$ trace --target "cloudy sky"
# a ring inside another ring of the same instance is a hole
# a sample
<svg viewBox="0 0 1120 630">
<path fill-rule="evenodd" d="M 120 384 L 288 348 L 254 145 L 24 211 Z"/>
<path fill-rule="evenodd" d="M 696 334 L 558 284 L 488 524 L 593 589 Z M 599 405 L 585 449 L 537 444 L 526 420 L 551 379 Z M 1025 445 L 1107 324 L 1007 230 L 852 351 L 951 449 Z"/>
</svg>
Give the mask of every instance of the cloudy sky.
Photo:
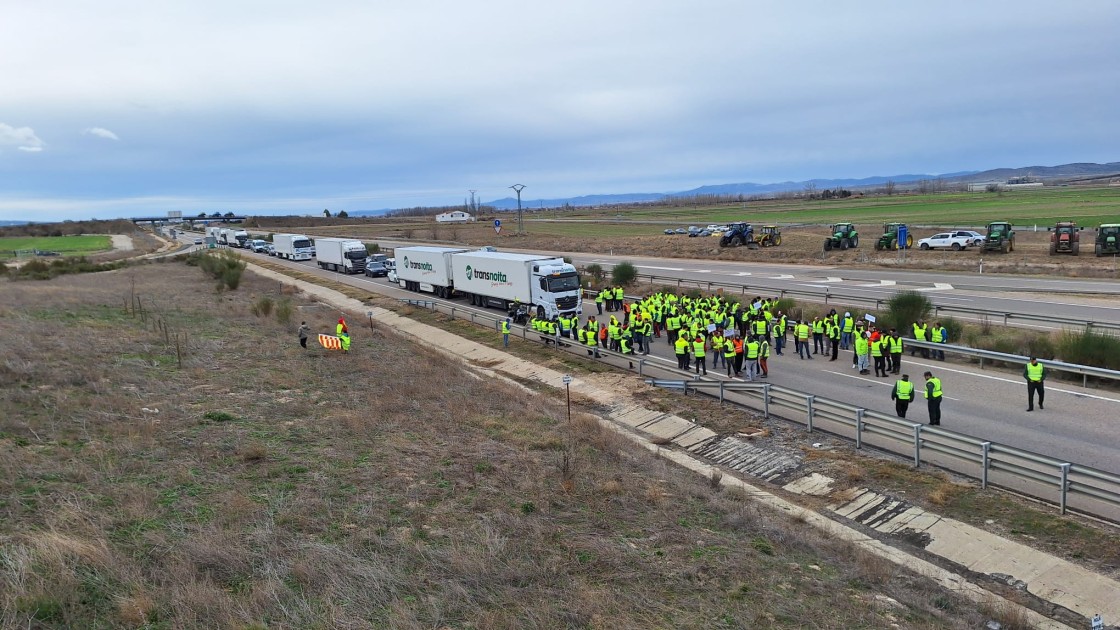
<svg viewBox="0 0 1120 630">
<path fill-rule="evenodd" d="M 525 200 L 606 193 L 671 192 L 708 184 L 870 176 L 1120 160 L 1120 2 L 968 2 L 692 0 L 570 0 L 566 2 L 426 0 L 235 1 L 7 0 L 0 28 L 0 219 L 52 219 L 126 216 L 175 210 L 297 213 L 461 204 L 473 188 L 483 201 L 509 196 L 511 183 L 525 184 Z"/>
</svg>

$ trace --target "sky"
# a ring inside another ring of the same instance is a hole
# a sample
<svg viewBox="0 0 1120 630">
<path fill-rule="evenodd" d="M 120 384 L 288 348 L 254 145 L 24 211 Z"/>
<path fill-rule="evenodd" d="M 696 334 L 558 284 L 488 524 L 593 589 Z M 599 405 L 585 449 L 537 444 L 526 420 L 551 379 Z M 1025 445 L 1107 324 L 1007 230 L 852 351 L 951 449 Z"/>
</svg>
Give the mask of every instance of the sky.
<svg viewBox="0 0 1120 630">
<path fill-rule="evenodd" d="M 976 2 L 681 0 L 570 0 L 566 2 L 326 0 L 320 3 L 287 1 L 6 0 L 0 21 L 0 219 L 39 221 L 222 211 L 252 214 L 296 214 L 462 204 L 474 189 L 482 202 L 512 196 L 511 184 L 523 184 L 523 201 L 597 194 L 682 191 L 704 185 L 959 171 L 1120 160 L 1120 1 Z"/>
</svg>

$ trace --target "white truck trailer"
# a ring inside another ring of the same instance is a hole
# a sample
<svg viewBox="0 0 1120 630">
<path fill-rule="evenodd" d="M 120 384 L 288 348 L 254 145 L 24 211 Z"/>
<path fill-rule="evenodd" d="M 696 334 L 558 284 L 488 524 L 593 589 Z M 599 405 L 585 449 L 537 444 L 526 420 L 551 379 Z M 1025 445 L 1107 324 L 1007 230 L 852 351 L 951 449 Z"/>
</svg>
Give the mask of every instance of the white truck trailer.
<svg viewBox="0 0 1120 630">
<path fill-rule="evenodd" d="M 421 291 L 433 293 L 442 298 L 449 298 L 453 296 L 455 286 L 454 277 L 451 271 L 451 256 L 456 253 L 469 251 L 461 248 L 425 246 L 395 248 L 394 257 L 397 262 L 396 276 L 401 287 L 413 291 Z"/>
<path fill-rule="evenodd" d="M 536 311 L 537 316 L 550 318 L 560 315 L 580 314 L 582 310 L 580 279 L 574 266 L 560 258 L 540 255 L 482 251 L 470 251 L 451 254 L 454 288 L 468 296 L 472 305 L 494 307 L 509 311 L 513 305 L 519 304 Z"/>
<path fill-rule="evenodd" d="M 220 228 L 218 232 L 218 245 L 235 246 L 236 244 L 236 240 L 233 235 L 234 234 L 234 230 L 226 228 Z"/>
<path fill-rule="evenodd" d="M 275 234 L 273 237 L 273 243 L 276 252 L 276 256 L 288 260 L 293 260 L 297 261 L 308 260 L 312 258 L 313 250 L 311 241 L 307 236 L 299 234 Z"/>
<path fill-rule="evenodd" d="M 315 247 L 319 267 L 337 272 L 349 274 L 364 273 L 367 250 L 365 244 L 358 240 L 339 238 L 328 238 L 324 237 L 315 239 Z"/>
<path fill-rule="evenodd" d="M 233 242 L 229 245 L 240 248 L 248 248 L 249 236 L 247 230 L 235 230 L 233 233 Z"/>
</svg>

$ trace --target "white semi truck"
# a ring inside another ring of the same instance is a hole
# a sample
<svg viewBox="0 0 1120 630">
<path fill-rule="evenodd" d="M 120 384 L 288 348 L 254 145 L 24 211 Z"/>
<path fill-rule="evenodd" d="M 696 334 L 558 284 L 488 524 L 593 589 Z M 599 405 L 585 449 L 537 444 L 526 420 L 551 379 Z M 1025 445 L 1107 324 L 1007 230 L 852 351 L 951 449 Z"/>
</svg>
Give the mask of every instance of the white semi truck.
<svg viewBox="0 0 1120 630">
<path fill-rule="evenodd" d="M 275 248 L 276 256 L 288 260 L 293 260 L 297 261 L 308 260 L 312 259 L 313 249 L 311 241 L 307 236 L 299 234 L 275 234 L 273 238 L 273 244 Z"/>
<path fill-rule="evenodd" d="M 580 314 L 582 310 L 580 279 L 574 266 L 561 258 L 539 255 L 484 251 L 471 251 L 451 254 L 454 289 L 467 295 L 472 305 L 494 307 L 509 311 L 513 305 L 519 304 L 534 310 L 537 316 L 550 318 L 560 315 Z"/>
<path fill-rule="evenodd" d="M 220 245 L 235 246 L 236 240 L 233 235 L 234 234 L 234 230 L 226 228 L 220 228 L 218 232 L 218 244 Z"/>
<path fill-rule="evenodd" d="M 431 246 L 397 247 L 394 252 L 394 257 L 397 262 L 396 277 L 401 287 L 413 291 L 421 291 L 433 293 L 442 298 L 451 298 L 454 291 L 454 277 L 451 270 L 451 258 L 453 254 L 468 251 L 461 248 L 436 247 Z"/>
<path fill-rule="evenodd" d="M 319 267 L 347 274 L 364 273 L 367 254 L 366 246 L 362 241 L 350 239 L 324 237 L 315 239 L 315 249 Z"/>
<path fill-rule="evenodd" d="M 235 247 L 244 248 L 248 247 L 249 235 L 246 230 L 237 230 L 233 232 L 233 241 L 229 244 Z"/>
</svg>

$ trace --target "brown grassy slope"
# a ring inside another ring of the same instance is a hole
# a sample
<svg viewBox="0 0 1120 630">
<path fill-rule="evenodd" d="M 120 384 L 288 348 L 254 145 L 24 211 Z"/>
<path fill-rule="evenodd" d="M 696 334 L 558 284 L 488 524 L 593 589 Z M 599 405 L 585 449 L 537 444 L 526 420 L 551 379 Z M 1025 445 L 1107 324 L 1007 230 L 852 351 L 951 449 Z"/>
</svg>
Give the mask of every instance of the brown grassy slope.
<svg viewBox="0 0 1120 630">
<path fill-rule="evenodd" d="M 417 346 L 355 326 L 351 355 L 299 349 L 293 327 L 247 314 L 252 299 L 277 288 L 250 274 L 235 293 L 217 295 L 198 269 L 170 263 L 40 283 L 5 284 L 0 330 L 7 347 L 0 365 L 0 623 L 3 627 L 298 628 L 372 627 L 551 628 L 887 627 L 896 620 L 907 627 L 977 627 L 975 608 L 885 564 L 818 536 L 803 525 L 761 513 L 742 495 L 718 492 L 620 441 L 578 407 L 569 428 L 562 402 L 478 377 Z M 294 322 L 306 318 L 317 331 L 330 330 L 338 314 L 327 307 L 298 304 Z M 144 299 L 146 322 L 125 313 L 122 304 L 133 291 Z M 178 369 L 173 334 L 186 339 L 185 367 Z M 882 592 L 901 602 L 898 606 L 874 600 Z"/>
</svg>

